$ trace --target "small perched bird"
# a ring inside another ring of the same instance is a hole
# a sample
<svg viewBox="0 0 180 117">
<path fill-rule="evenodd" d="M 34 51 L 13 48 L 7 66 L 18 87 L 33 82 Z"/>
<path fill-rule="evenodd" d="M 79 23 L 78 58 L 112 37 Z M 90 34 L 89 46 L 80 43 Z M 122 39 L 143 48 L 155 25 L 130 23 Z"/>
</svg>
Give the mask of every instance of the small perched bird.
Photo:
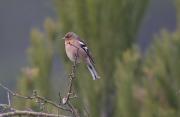
<svg viewBox="0 0 180 117">
<path fill-rule="evenodd" d="M 89 51 L 87 46 L 80 38 L 80 37 L 73 32 L 68 32 L 63 38 L 65 41 L 65 47 L 66 53 L 69 59 L 73 62 L 74 62 L 80 63 L 81 60 L 86 63 L 87 66 L 93 78 L 93 80 L 99 79 L 101 77 L 99 77 L 95 68 L 94 61 Z"/>
</svg>

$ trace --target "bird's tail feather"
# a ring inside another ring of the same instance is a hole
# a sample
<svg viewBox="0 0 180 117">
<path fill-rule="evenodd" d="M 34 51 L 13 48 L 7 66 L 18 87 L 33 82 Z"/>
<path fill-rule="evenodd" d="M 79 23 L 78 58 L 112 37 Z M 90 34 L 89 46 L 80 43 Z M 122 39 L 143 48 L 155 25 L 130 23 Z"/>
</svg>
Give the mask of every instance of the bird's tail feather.
<svg viewBox="0 0 180 117">
<path fill-rule="evenodd" d="M 97 72 L 94 65 L 90 62 L 92 61 L 89 61 L 87 65 L 88 69 L 90 72 L 93 78 L 93 80 L 101 79 L 100 78 L 100 76 L 98 76 Z"/>
</svg>

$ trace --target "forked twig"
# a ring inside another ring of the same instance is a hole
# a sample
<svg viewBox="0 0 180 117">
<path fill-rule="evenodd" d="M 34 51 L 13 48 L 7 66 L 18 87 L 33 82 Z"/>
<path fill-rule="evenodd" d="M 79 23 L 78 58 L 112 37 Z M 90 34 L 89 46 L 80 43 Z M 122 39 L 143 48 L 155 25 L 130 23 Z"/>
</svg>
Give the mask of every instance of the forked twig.
<svg viewBox="0 0 180 117">
<path fill-rule="evenodd" d="M 44 97 L 38 95 L 37 91 L 33 91 L 33 92 L 32 96 L 24 96 L 20 94 L 14 92 L 5 86 L 0 83 L 0 87 L 1 87 L 7 92 L 8 100 L 8 104 L 9 108 L 12 108 L 11 105 L 10 99 L 10 95 L 20 98 L 30 100 L 34 100 L 38 103 L 39 102 L 44 104 L 48 104 L 58 109 L 59 112 L 59 108 L 60 109 L 69 112 L 75 117 L 80 117 L 80 116 L 76 108 L 71 104 L 70 99 L 78 97 L 77 96 L 72 93 L 73 85 L 73 81 L 76 77 L 75 78 L 76 71 L 77 61 L 79 53 L 79 48 L 77 48 L 77 55 L 76 53 L 74 64 L 72 65 L 72 69 L 70 74 L 68 76 L 69 80 L 68 91 L 65 97 L 63 99 L 62 97 L 62 101 L 60 101 L 60 104 L 57 104 L 50 100 L 49 100 Z M 27 111 L 23 111 L 17 110 L 13 108 L 13 109 L 13 111 L 0 114 L 0 117 L 15 116 L 17 115 L 18 116 L 26 115 L 31 116 L 38 116 L 55 117 L 66 117 L 68 116 L 59 115 L 59 113 L 56 115 L 57 114 L 52 114 L 40 112 Z M 61 97 L 59 93 L 60 100 L 61 100 Z M 73 94 L 73 96 L 71 95 Z"/>
<path fill-rule="evenodd" d="M 59 109 L 63 109 L 62 110 L 71 112 L 71 110 L 67 108 L 61 106 L 57 104 L 52 101 L 38 95 L 36 91 L 34 91 L 32 96 L 24 96 L 17 93 L 15 93 L 11 90 L 0 83 L 0 87 L 1 87 L 5 90 L 10 94 L 13 96 L 20 98 L 31 100 L 38 100 L 47 104 L 49 104 Z"/>
</svg>

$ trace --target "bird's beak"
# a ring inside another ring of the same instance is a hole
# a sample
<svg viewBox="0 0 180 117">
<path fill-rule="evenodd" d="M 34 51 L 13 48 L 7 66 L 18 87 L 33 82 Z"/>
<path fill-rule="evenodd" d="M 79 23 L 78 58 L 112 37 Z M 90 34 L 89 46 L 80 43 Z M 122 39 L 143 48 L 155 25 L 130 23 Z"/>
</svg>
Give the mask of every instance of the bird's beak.
<svg viewBox="0 0 180 117">
<path fill-rule="evenodd" d="M 63 37 L 62 40 L 65 40 L 65 37 Z"/>
</svg>

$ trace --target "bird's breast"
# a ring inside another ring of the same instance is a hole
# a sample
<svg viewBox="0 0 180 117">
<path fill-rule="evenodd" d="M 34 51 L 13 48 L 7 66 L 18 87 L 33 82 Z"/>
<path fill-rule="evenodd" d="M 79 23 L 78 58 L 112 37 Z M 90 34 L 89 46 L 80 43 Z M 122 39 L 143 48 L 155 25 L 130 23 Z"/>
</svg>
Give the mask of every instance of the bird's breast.
<svg viewBox="0 0 180 117">
<path fill-rule="evenodd" d="M 86 61 L 85 60 L 87 56 L 87 55 L 83 49 L 82 48 L 78 48 L 73 46 L 70 44 L 66 43 L 65 50 L 66 48 L 66 53 L 68 57 L 71 61 L 75 61 L 77 55 L 77 60 L 78 64 L 82 59 L 82 61 Z"/>
</svg>

